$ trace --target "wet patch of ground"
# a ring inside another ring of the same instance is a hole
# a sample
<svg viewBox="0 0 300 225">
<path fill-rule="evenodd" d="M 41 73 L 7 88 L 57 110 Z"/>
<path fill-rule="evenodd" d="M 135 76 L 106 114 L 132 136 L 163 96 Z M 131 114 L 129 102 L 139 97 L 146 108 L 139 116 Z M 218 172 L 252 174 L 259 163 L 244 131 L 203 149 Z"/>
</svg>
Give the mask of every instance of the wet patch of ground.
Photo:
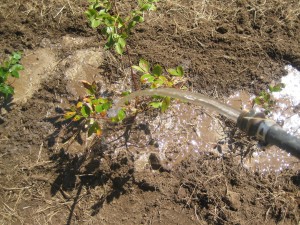
<svg viewBox="0 0 300 225">
<path fill-rule="evenodd" d="M 15 50 L 24 50 L 24 68 L 22 78 L 14 83 L 18 91 L 13 102 L 1 109 L 0 144 L 0 223 L 5 224 L 206 224 L 299 224 L 299 187 L 300 183 L 299 172 L 292 170 L 263 174 L 246 169 L 229 154 L 222 157 L 217 152 L 225 141 L 232 153 L 243 155 L 254 150 L 257 141 L 246 137 L 235 129 L 231 122 L 220 116 L 211 122 L 215 125 L 216 136 L 200 139 L 211 113 L 199 108 L 193 108 L 176 103 L 165 116 L 152 110 L 139 114 L 137 118 L 117 127 L 108 127 L 101 140 L 86 145 L 85 136 L 75 141 L 72 149 L 60 145 L 68 124 L 61 119 L 62 112 L 83 93 L 78 80 L 95 79 L 102 92 L 112 97 L 132 87 L 128 72 L 130 65 L 127 59 L 102 50 L 104 40 L 97 32 L 90 29 L 83 13 L 87 6 L 85 1 L 52 0 L 39 2 L 31 0 L 26 2 L 4 0 L 0 7 L 0 57 L 2 61 L 7 54 Z M 300 14 L 298 1 L 282 1 L 256 2 L 244 0 L 234 1 L 208 1 L 166 0 L 159 3 L 157 12 L 146 13 L 145 22 L 134 30 L 128 44 L 135 65 L 142 57 L 153 64 L 158 63 L 168 68 L 183 64 L 189 90 L 206 94 L 225 102 L 229 96 L 241 90 L 254 94 L 266 89 L 267 85 L 285 74 L 284 65 L 290 64 L 299 69 Z M 185 156 L 181 154 L 188 148 L 193 154 Z M 206 151 L 206 146 L 215 147 L 212 151 Z M 197 142 L 185 141 L 187 136 Z M 212 127 L 206 127 L 208 132 Z"/>
</svg>

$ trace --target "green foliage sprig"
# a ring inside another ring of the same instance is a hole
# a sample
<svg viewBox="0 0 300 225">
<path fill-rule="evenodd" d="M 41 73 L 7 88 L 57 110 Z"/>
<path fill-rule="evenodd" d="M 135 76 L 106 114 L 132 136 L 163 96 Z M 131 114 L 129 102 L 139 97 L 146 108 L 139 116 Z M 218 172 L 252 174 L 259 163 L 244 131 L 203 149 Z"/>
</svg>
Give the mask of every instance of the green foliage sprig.
<svg viewBox="0 0 300 225">
<path fill-rule="evenodd" d="M 269 86 L 268 91 L 261 91 L 259 95 L 253 99 L 253 105 L 255 104 L 260 106 L 264 109 L 264 113 L 267 115 L 273 110 L 276 103 L 277 102 L 273 99 L 271 94 L 274 92 L 280 92 L 285 86 L 284 84 L 280 83 L 273 86 Z"/>
<path fill-rule="evenodd" d="M 131 67 L 136 70 L 142 74 L 140 79 L 142 83 L 143 84 L 150 85 L 150 88 L 153 89 L 160 87 L 175 87 L 177 79 L 177 83 L 178 81 L 178 77 L 180 81 L 184 75 L 183 67 L 179 66 L 175 68 L 173 68 L 167 69 L 165 74 L 163 69 L 159 64 L 155 65 L 151 69 L 150 63 L 143 59 L 139 60 L 139 65 L 135 65 Z M 149 104 L 154 108 L 160 108 L 162 112 L 165 112 L 168 108 L 170 104 L 171 100 L 171 98 L 169 97 L 153 96 L 153 101 Z"/>
<path fill-rule="evenodd" d="M 120 16 L 116 8 L 114 1 L 106 0 L 88 0 L 91 4 L 88 9 L 85 13 L 87 16 L 89 21 L 92 28 L 96 28 L 101 27 L 101 33 L 105 35 L 107 39 L 105 46 L 106 49 L 113 47 L 118 54 L 123 54 L 126 45 L 126 41 L 130 34 L 131 29 L 136 26 L 136 24 L 144 21 L 144 17 L 143 15 L 145 11 L 151 11 L 156 10 L 155 4 L 159 0 L 139 0 L 137 9 L 130 11 L 128 16 L 124 17 L 124 18 Z"/>
<path fill-rule="evenodd" d="M 84 124 L 88 126 L 88 137 L 95 133 L 99 138 L 102 134 L 101 120 L 110 120 L 113 122 L 119 122 L 123 120 L 126 116 L 126 115 L 123 109 L 120 109 L 115 117 L 111 118 L 107 118 L 107 111 L 112 107 L 112 101 L 109 99 L 100 97 L 96 97 L 97 86 L 95 82 L 91 83 L 85 81 L 81 81 L 83 85 L 87 92 L 87 96 L 84 97 L 82 101 L 80 101 L 75 105 L 70 108 L 64 115 L 65 120 L 72 119 L 72 121 L 77 121 L 84 120 Z"/>
<path fill-rule="evenodd" d="M 14 89 L 7 81 L 9 77 L 19 78 L 19 71 L 23 70 L 25 68 L 20 64 L 21 54 L 20 52 L 13 52 L 9 57 L 9 59 L 3 63 L 0 67 L 0 95 L 2 95 L 6 98 L 10 97 L 9 96 L 14 94 Z"/>
</svg>

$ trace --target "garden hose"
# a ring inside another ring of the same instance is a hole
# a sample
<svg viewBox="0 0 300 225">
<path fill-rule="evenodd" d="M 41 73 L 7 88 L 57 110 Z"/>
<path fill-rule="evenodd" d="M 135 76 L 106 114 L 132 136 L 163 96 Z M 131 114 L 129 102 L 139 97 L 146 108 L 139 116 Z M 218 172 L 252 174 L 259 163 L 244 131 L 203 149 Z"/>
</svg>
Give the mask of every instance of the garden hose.
<svg viewBox="0 0 300 225">
<path fill-rule="evenodd" d="M 110 114 L 113 116 L 117 116 L 117 110 L 114 110 L 125 104 L 125 102 L 129 101 L 134 98 L 140 96 L 151 96 L 155 95 L 162 96 L 167 96 L 182 100 L 182 101 L 191 103 L 191 104 L 203 106 L 209 109 L 213 110 L 237 123 L 238 128 L 245 132 L 250 136 L 255 136 L 259 139 L 266 143 L 271 145 L 275 145 L 300 159 L 300 139 L 289 134 L 280 127 L 275 121 L 265 118 L 265 115 L 262 113 L 257 113 L 253 110 L 249 111 L 243 111 L 235 109 L 232 107 L 202 94 L 171 88 L 158 88 L 156 89 L 149 89 L 136 91 L 126 96 L 119 100 Z"/>
<path fill-rule="evenodd" d="M 300 139 L 288 133 L 281 128 L 275 121 L 265 118 L 265 115 L 262 113 L 257 113 L 252 110 L 250 111 L 243 111 L 240 115 L 237 120 L 237 124 L 238 128 L 245 132 L 248 136 L 256 136 L 260 140 L 268 144 L 275 145 L 289 153 L 294 156 L 300 159 Z"/>
</svg>

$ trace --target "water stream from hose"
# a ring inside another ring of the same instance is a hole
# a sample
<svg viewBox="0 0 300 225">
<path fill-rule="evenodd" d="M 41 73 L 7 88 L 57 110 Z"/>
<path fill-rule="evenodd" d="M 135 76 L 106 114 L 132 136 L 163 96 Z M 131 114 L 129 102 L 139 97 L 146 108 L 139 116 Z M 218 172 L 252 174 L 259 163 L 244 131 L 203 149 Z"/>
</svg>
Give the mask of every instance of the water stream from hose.
<svg viewBox="0 0 300 225">
<path fill-rule="evenodd" d="M 199 93 L 170 88 L 161 88 L 157 89 L 152 89 L 142 90 L 134 92 L 118 101 L 116 104 L 116 108 L 122 106 L 126 103 L 125 102 L 129 101 L 134 98 L 140 96 L 151 96 L 155 95 L 164 96 L 168 96 L 174 98 L 197 105 L 203 106 L 207 108 L 217 112 L 222 115 L 236 122 L 238 117 L 241 113 L 241 110 L 234 109 L 234 108 L 228 105 L 222 103 L 214 99 L 212 99 L 206 96 Z"/>
</svg>

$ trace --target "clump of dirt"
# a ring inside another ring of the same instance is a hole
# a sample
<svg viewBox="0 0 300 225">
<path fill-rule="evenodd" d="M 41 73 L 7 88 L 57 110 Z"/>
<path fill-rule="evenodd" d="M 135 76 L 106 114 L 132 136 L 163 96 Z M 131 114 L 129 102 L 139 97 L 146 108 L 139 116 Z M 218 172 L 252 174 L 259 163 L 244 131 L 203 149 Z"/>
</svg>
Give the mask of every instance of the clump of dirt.
<svg viewBox="0 0 300 225">
<path fill-rule="evenodd" d="M 25 2 L 4 0 L 0 7 L 0 58 L 15 50 L 22 50 L 26 53 L 47 48 L 55 60 L 46 76 L 24 103 L 11 103 L 1 108 L 0 135 L 0 223 L 5 224 L 189 224 L 296 224 L 300 221 L 299 206 L 300 173 L 288 170 L 278 174 L 261 174 L 246 170 L 229 156 L 221 158 L 213 154 L 204 154 L 196 159 L 184 159 L 170 170 L 155 156 L 156 144 L 150 140 L 142 147 L 133 144 L 139 143 L 142 132 L 148 137 L 145 126 L 129 120 L 123 127 L 110 127 L 102 140 L 95 141 L 91 148 L 86 148 L 84 140 L 77 140 L 76 152 L 68 152 L 64 146 L 57 147 L 57 143 L 68 124 L 60 118 L 64 110 L 77 100 L 77 90 L 70 88 L 72 67 L 78 71 L 90 69 L 96 76 L 87 73 L 84 79 L 95 78 L 102 89 L 111 92 L 116 87 L 120 89 L 129 87 L 128 76 L 124 80 L 124 74 L 131 65 L 126 58 L 98 50 L 102 58 L 91 57 L 91 64 L 84 60 L 86 51 L 102 48 L 103 38 L 89 27 L 83 12 L 87 6 L 86 1 L 51 0 L 42 2 L 32 0 Z M 158 3 L 158 11 L 145 14 L 145 22 L 134 30 L 128 42 L 133 62 L 137 63 L 140 58 L 145 58 L 153 64 L 158 63 L 168 68 L 183 64 L 190 90 L 204 93 L 222 100 L 237 90 L 245 90 L 254 93 L 264 89 L 272 81 L 284 75 L 284 65 L 288 63 L 299 69 L 300 51 L 298 47 L 300 38 L 299 2 L 273 0 L 266 2 L 241 0 L 237 1 L 206 1 L 168 0 Z M 145 159 L 145 165 L 137 167 L 137 156 L 149 148 L 153 150 Z M 241 149 L 248 149 L 249 143 L 241 137 L 238 141 Z M 148 112 L 145 118 L 155 119 L 158 113 Z M 86 63 L 82 68 L 71 60 Z M 110 136 L 114 137 L 111 142 L 107 141 Z M 181 146 L 174 146 L 178 152 Z"/>
</svg>

